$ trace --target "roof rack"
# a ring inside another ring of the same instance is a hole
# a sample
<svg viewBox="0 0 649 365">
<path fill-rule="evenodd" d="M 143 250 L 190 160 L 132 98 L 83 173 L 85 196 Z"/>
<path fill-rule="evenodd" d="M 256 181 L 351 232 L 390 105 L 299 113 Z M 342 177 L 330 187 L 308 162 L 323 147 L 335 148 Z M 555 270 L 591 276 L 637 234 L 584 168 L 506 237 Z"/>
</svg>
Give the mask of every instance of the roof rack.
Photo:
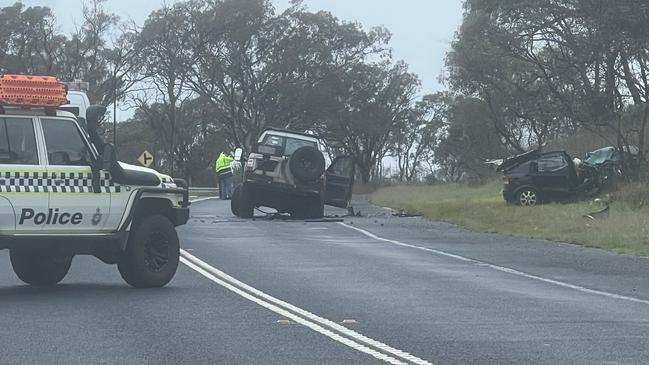
<svg viewBox="0 0 649 365">
<path fill-rule="evenodd" d="M 273 131 L 287 133 L 295 134 L 313 138 L 320 139 L 319 135 L 296 131 L 295 130 L 285 129 L 272 127 L 268 127 L 263 131 Z"/>
<path fill-rule="evenodd" d="M 0 106 L 5 105 L 9 106 L 32 107 L 55 108 L 61 105 L 67 104 L 66 91 L 65 85 L 54 77 L 50 76 L 38 76 L 5 74 L 0 76 Z"/>
</svg>

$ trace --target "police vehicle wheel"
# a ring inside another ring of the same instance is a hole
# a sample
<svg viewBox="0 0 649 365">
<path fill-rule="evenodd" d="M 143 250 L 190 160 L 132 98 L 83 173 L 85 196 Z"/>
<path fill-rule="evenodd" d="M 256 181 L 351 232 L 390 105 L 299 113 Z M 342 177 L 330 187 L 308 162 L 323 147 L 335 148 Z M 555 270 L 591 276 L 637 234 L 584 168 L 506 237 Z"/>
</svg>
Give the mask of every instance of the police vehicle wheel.
<svg viewBox="0 0 649 365">
<path fill-rule="evenodd" d="M 242 183 L 239 195 L 238 204 L 239 216 L 242 218 L 253 218 L 254 214 L 255 202 L 253 201 L 253 197 L 248 186 Z"/>
<path fill-rule="evenodd" d="M 161 215 L 152 215 L 142 219 L 135 227 L 130 235 L 126 249 L 118 263 L 118 269 L 123 279 L 130 285 L 137 288 L 161 287 L 167 284 L 174 276 L 178 266 L 180 253 L 179 240 L 173 224 L 165 217 Z"/>
<path fill-rule="evenodd" d="M 231 209 L 232 213 L 236 216 L 240 216 L 240 208 L 239 204 L 240 204 L 241 189 L 241 185 L 237 185 L 234 190 L 233 193 L 231 200 Z"/>
<path fill-rule="evenodd" d="M 24 249 L 10 249 L 10 260 L 14 271 L 20 280 L 30 285 L 41 286 L 54 285 L 58 283 L 65 277 L 69 270 L 72 260 L 72 256 L 58 253 L 48 250 Z"/>
</svg>

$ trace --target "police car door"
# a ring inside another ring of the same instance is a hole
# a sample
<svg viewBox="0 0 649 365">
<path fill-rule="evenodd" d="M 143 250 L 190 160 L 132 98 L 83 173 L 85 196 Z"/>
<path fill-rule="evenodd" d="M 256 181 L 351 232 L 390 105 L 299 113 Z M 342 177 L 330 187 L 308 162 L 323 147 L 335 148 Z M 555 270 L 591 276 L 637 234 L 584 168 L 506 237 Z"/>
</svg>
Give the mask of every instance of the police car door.
<svg viewBox="0 0 649 365">
<path fill-rule="evenodd" d="M 102 188 L 101 192 L 95 193 L 92 187 L 92 172 L 91 165 L 96 157 L 92 153 L 88 142 L 73 119 L 67 118 L 40 117 L 41 126 L 46 147 L 48 163 L 47 170 L 50 183 L 48 221 L 47 229 L 60 232 L 65 231 L 77 233 L 95 233 L 103 230 L 109 214 L 111 197 L 109 188 Z"/>
<path fill-rule="evenodd" d="M 39 155 L 37 140 L 35 136 L 35 119 L 30 116 L 6 116 L 0 115 L 0 232 L 4 234 L 19 233 L 39 233 L 43 226 L 39 221 L 40 217 L 35 220 L 36 216 L 47 211 L 48 207 L 48 195 L 44 182 L 47 173 L 43 155 Z"/>
</svg>

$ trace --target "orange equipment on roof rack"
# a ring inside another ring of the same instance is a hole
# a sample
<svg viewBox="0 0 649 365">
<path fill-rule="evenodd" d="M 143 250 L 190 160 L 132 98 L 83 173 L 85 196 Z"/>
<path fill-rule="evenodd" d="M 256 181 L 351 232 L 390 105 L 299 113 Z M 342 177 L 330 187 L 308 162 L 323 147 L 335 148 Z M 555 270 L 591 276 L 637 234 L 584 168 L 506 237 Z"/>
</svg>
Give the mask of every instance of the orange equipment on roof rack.
<svg viewBox="0 0 649 365">
<path fill-rule="evenodd" d="M 54 77 L 47 76 L 14 75 L 6 74 L 0 76 L 0 105 L 7 105 L 27 107 L 38 107 L 55 108 L 61 105 L 68 104 L 65 85 Z"/>
</svg>

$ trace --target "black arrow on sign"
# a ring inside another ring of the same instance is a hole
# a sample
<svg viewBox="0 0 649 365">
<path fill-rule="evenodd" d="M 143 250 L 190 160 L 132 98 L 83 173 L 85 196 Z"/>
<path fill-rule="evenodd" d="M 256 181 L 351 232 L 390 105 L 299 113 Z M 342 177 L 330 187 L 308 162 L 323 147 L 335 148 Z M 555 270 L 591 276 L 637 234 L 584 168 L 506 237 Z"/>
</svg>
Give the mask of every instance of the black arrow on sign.
<svg viewBox="0 0 649 365">
<path fill-rule="evenodd" d="M 144 164 L 147 165 L 149 164 L 149 161 L 153 160 L 153 156 L 148 155 L 145 151 L 145 153 L 143 155 Z"/>
</svg>

